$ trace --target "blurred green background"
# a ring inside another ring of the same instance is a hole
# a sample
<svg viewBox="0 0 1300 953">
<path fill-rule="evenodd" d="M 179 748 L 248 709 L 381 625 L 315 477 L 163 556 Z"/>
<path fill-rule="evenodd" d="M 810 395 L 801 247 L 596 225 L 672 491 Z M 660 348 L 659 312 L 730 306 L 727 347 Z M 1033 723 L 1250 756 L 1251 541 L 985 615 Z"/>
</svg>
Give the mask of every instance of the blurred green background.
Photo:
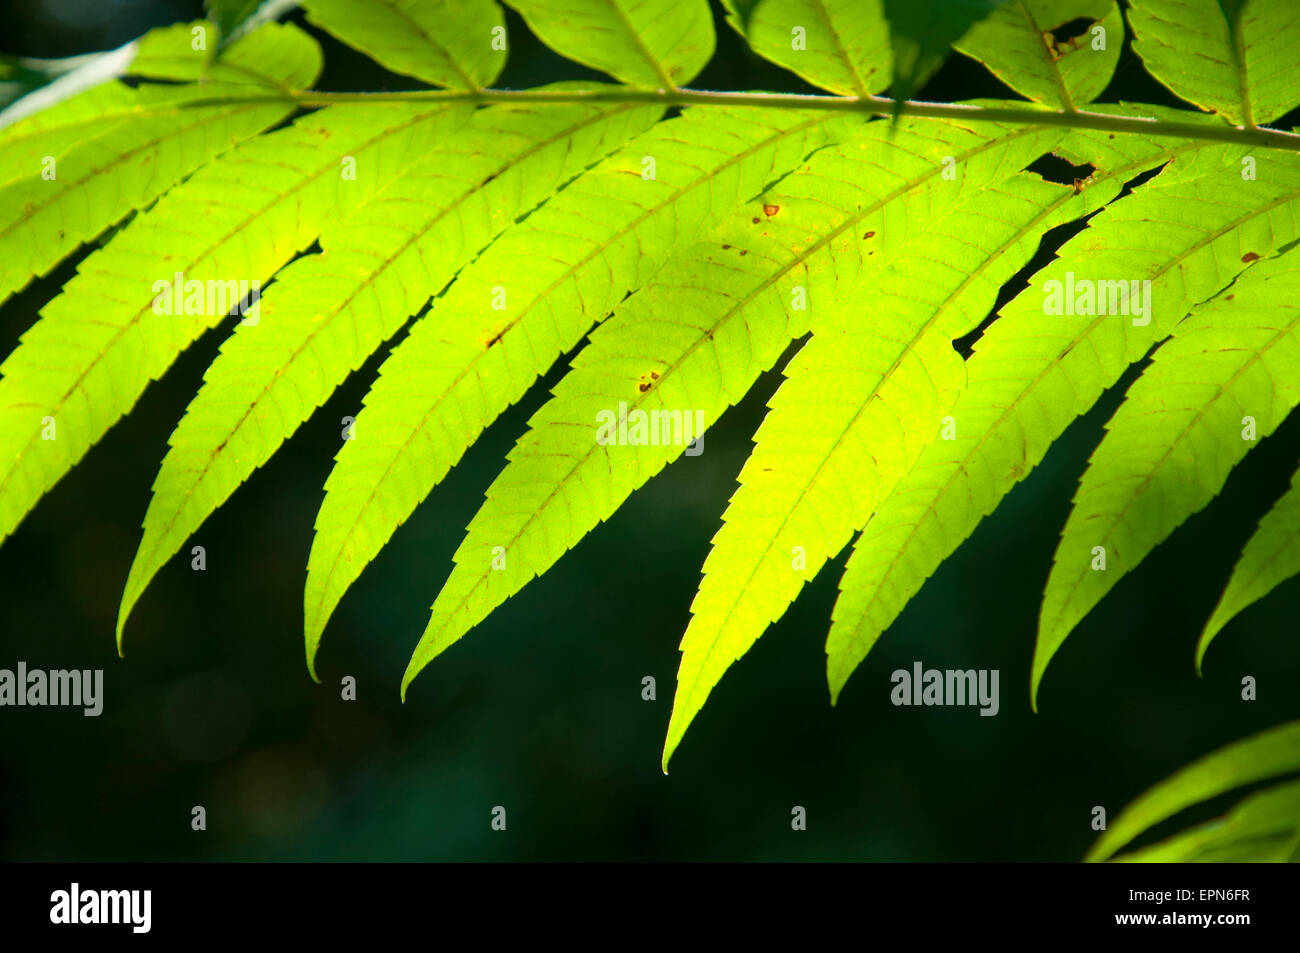
<svg viewBox="0 0 1300 953">
<path fill-rule="evenodd" d="M 0 708 L 0 859 L 41 860 L 1078 860 L 1092 841 L 1092 806 L 1114 813 L 1153 782 L 1219 745 L 1298 715 L 1300 581 L 1293 580 L 1230 625 L 1210 651 L 1203 680 L 1192 669 L 1193 646 L 1244 541 L 1300 461 L 1300 417 L 1252 451 L 1214 505 L 1188 522 L 1081 625 L 1052 665 L 1036 717 L 1028 708 L 1028 676 L 1040 595 L 1075 484 L 1133 372 L 1054 447 L 1051 454 L 924 588 L 854 676 L 836 710 L 828 705 L 823 648 L 842 555 L 719 685 L 664 776 L 658 768 L 682 637 L 702 562 L 779 374 L 772 373 L 708 435 L 703 456 L 679 459 L 557 565 L 426 670 L 400 705 L 398 681 L 469 518 L 564 362 L 489 431 L 407 523 L 347 597 L 326 633 L 317 686 L 303 664 L 301 595 L 312 525 L 345 415 L 355 413 L 383 354 L 374 357 L 191 541 L 207 547 L 208 571 L 196 574 L 180 554 L 147 591 L 127 630 L 127 658 L 116 658 L 112 627 L 150 489 L 169 437 L 229 324 L 195 345 L 0 549 L 0 667 L 105 668 L 105 713 L 86 719 L 79 709 Z M 201 16 L 200 3 L 148 0 L 2 0 L 0 53 L 52 58 L 114 47 L 155 26 Z M 929 667 L 1000 669 L 1000 715 L 980 718 L 976 709 L 893 708 L 889 673 L 919 660 Z M 753 59 L 718 17 L 719 56 L 695 87 L 807 90 L 798 79 Z M 511 12 L 512 61 L 499 85 L 520 87 L 595 74 L 548 53 Z M 407 88 L 411 85 L 318 33 L 327 53 L 323 89 Z M 0 336 L 6 353 L 75 268 L 74 260 L 0 308 Z M 942 100 L 1011 94 L 980 67 L 956 56 L 920 95 Z M 1127 50 L 1105 99 L 1174 103 Z M 1258 678 L 1259 701 L 1240 700 L 1241 676 Z M 792 806 L 808 809 L 808 831 L 791 831 Z M 494 805 L 507 807 L 508 831 L 489 829 Z M 207 808 L 208 830 L 191 831 L 191 806 Z M 358 679 L 358 701 L 340 700 L 343 676 Z M 642 701 L 641 678 L 657 678 L 658 700 Z"/>
</svg>

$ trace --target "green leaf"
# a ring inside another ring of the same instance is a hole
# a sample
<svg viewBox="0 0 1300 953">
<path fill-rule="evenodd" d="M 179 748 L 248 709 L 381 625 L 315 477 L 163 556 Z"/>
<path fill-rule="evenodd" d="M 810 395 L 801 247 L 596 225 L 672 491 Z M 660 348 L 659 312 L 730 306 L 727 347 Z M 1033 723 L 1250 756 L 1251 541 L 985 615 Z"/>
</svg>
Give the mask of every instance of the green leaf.
<svg viewBox="0 0 1300 953">
<path fill-rule="evenodd" d="M 329 478 L 309 562 L 305 604 L 307 655 L 313 658 L 325 624 L 342 595 L 400 525 L 491 421 L 519 398 L 558 355 L 576 346 L 592 324 L 606 316 L 628 292 L 644 284 L 681 244 L 688 243 L 736 205 L 862 120 L 810 115 L 799 111 L 694 109 L 658 126 L 585 174 L 497 242 L 457 280 L 387 359 L 356 420 L 358 439 L 345 443 Z"/>
<path fill-rule="evenodd" d="M 1293 861 L 1292 853 L 1300 828 L 1300 783 L 1290 783 L 1263 791 L 1244 799 L 1223 817 L 1181 833 L 1151 846 L 1130 852 L 1115 858 L 1115 862 L 1166 863 L 1282 862 Z"/>
<path fill-rule="evenodd" d="M 763 215 L 761 202 L 746 207 L 660 272 L 601 325 L 511 453 L 507 467 L 494 482 L 455 556 L 456 568 L 434 604 L 431 622 L 406 671 L 404 690 L 423 666 L 503 601 L 557 561 L 580 538 L 615 511 L 631 493 L 678 455 L 742 395 L 806 325 L 799 313 L 787 314 L 786 306 L 796 282 L 805 281 L 805 257 L 789 247 L 806 239 L 827 208 L 807 202 L 806 211 L 763 223 L 761 232 L 751 221 Z M 644 423 L 646 445 L 631 444 L 619 438 L 619 427 L 636 429 L 638 418 Z"/>
<path fill-rule="evenodd" d="M 940 67 L 953 46 L 976 24 L 988 16 L 1007 0 L 883 0 L 884 12 L 889 24 L 893 64 L 891 92 L 896 103 L 911 98 Z M 895 116 L 899 115 L 899 106 L 895 105 Z M 1016 4 L 1022 0 L 1009 0 Z"/>
<path fill-rule="evenodd" d="M 891 52 L 889 34 L 879 0 L 761 0 L 743 13 L 738 9 L 732 9 L 731 21 L 757 54 L 792 71 L 813 85 L 839 94 L 863 97 L 883 91 L 890 83 Z"/>
<path fill-rule="evenodd" d="M 1063 246 L 1059 257 L 1007 306 L 981 339 L 967 364 L 968 382 L 953 410 L 954 439 L 932 442 L 864 529 L 847 564 L 828 642 L 828 676 L 833 696 L 927 578 L 1040 460 L 1057 436 L 1198 303 L 1214 295 L 1244 268 L 1243 251 L 1265 256 L 1297 237 L 1300 171 L 1282 157 L 1258 156 L 1270 169 L 1255 182 L 1241 179 L 1243 149 L 1163 140 L 1110 140 L 1106 134 L 1078 132 L 1065 141 L 1067 158 L 1080 163 L 1093 153 L 1101 170 L 1109 166 L 1098 149 L 1134 149 L 1138 167 L 1174 158 L 1156 177 L 1099 213 L 1087 229 Z M 1044 282 L 1065 280 L 1067 271 L 1089 279 L 1149 279 L 1155 307 L 1149 325 L 1135 326 L 1129 316 L 1044 315 Z M 1212 189 L 1215 203 L 1197 201 Z"/>
<path fill-rule="evenodd" d="M 806 329 L 806 301 L 815 312 L 841 307 L 853 296 L 842 276 L 854 275 L 885 243 L 858 236 L 871 225 L 884 228 L 888 203 L 918 192 L 913 208 L 923 209 L 928 197 L 921 185 L 941 178 L 943 152 L 983 151 L 988 140 L 956 126 L 937 138 L 930 126 L 911 134 L 894 167 L 880 165 L 868 147 L 887 135 L 881 123 L 842 144 L 819 152 L 808 165 L 756 202 L 740 209 L 621 309 L 623 319 L 648 323 L 654 309 L 673 316 L 673 333 L 655 338 L 666 349 L 628 352 L 630 333 L 611 339 L 620 352 L 641 355 L 643 367 L 629 380 L 627 363 L 596 392 L 587 378 L 581 390 L 543 411 L 497 482 L 454 558 L 458 565 L 434 604 L 431 620 L 403 680 L 408 686 L 421 668 L 532 578 L 544 571 L 641 483 L 683 450 L 680 444 L 606 448 L 596 441 L 595 414 L 642 408 L 695 413 L 706 427 L 777 357 L 789 337 Z M 683 388 L 690 388 L 690 403 L 658 407 Z M 499 546 L 506 554 L 504 570 L 494 557 Z M 614 487 L 600 487 L 608 476 L 616 476 Z M 905 211 L 895 210 L 903 227 Z M 781 309 L 792 311 L 788 325 Z M 686 307 L 667 306 L 676 299 Z"/>
<path fill-rule="evenodd" d="M 1001 6 L 954 44 L 958 50 L 982 62 L 1006 84 L 1032 100 L 1048 106 L 1070 109 L 1089 103 L 1102 93 L 1114 72 L 1124 42 L 1122 15 L 1115 0 L 1016 0 Z M 1082 18 L 1092 23 L 1069 40 L 1056 41 L 1052 31 Z"/>
<path fill-rule="evenodd" d="M 25 171 L 26 177 L 0 187 L 0 239 L 7 251 L 0 259 L 0 301 L 46 272 L 83 242 L 90 240 L 134 209 L 143 207 L 206 162 L 290 115 L 294 107 L 280 102 L 239 102 L 229 105 L 194 105 L 215 96 L 246 97 L 250 89 L 271 93 L 286 84 L 310 83 L 320 62 L 316 43 L 295 27 L 270 24 L 232 45 L 213 68 L 210 83 L 170 88 L 165 92 L 142 89 L 137 104 L 152 107 L 164 102 L 165 110 L 146 109 L 139 120 L 129 118 L 81 141 L 72 134 L 87 117 L 87 104 L 73 99 L 64 115 L 77 117 L 50 142 L 43 137 L 52 124 L 45 113 L 8 128 L 0 139 L 0 154 L 34 160 L 38 151 L 59 142 L 68 150 L 44 154 Z M 105 96 L 91 92 L 92 102 L 104 102 Z"/>
<path fill-rule="evenodd" d="M 635 85 L 670 89 L 686 84 L 700 72 L 713 55 L 715 42 L 712 14 L 707 0 L 603 0 L 595 4 L 577 0 L 506 0 L 522 16 L 532 32 L 548 46 L 568 58 Z"/>
<path fill-rule="evenodd" d="M 818 330 L 785 370 L 786 381 L 770 402 L 770 411 L 755 437 L 756 446 L 739 477 L 741 486 L 731 500 L 704 567 L 704 577 L 691 609 L 693 617 L 682 641 L 678 686 L 663 756 L 664 770 L 684 733 L 723 674 L 785 610 L 800 590 L 868 518 L 879 494 L 906 469 L 928 439 L 935 435 L 964 378 L 963 364 L 947 336 L 929 327 L 918 327 L 887 313 L 877 315 L 869 329 L 850 325 Z"/>
<path fill-rule="evenodd" d="M 263 0 L 204 0 L 204 8 L 210 19 L 216 23 L 222 37 L 228 37 L 246 20 L 255 13 Z"/>
<path fill-rule="evenodd" d="M 110 53 L 101 54 L 94 62 L 72 71 L 0 112 L 0 186 L 40 173 L 42 156 L 59 154 L 73 145 L 115 129 L 123 118 L 137 117 L 145 108 L 142 99 L 152 93 L 165 93 L 162 103 L 175 103 L 176 87 L 147 87 L 139 91 L 108 81 L 122 74 L 135 54 L 136 44 L 132 43 Z"/>
<path fill-rule="evenodd" d="M 426 126 L 421 137 L 407 140 L 403 154 L 382 156 L 384 164 L 402 170 L 346 216 L 328 225 L 317 239 L 322 253 L 305 257 L 283 269 L 261 304 L 261 321 L 237 328 L 205 375 L 205 383 L 172 436 L 144 523 L 144 534 L 124 592 L 118 620 L 118 640 L 130 610 L 152 578 L 195 529 L 325 401 L 333 390 L 495 236 L 582 170 L 655 122 L 663 111 L 657 106 L 498 106 L 480 111 L 460 129 Z"/>
<path fill-rule="evenodd" d="M 205 8 L 209 13 L 209 20 L 215 18 L 221 33 L 221 42 L 223 46 L 235 41 L 267 22 L 276 20 L 300 7 L 300 0 L 232 0 L 205 0 Z"/>
<path fill-rule="evenodd" d="M 178 271 L 185 281 L 265 281 L 315 239 L 327 222 L 399 171 L 379 159 L 390 149 L 404 155 L 403 138 L 424 134 L 423 125 L 439 121 L 443 106 L 374 105 L 330 107 L 272 134 L 255 139 L 197 173 L 127 225 L 106 247 L 89 256 L 0 368 L 0 539 L 7 537 L 36 503 L 135 402 L 151 380 L 161 375 L 182 350 L 225 317 L 225 312 L 190 315 L 155 312 L 156 282 L 173 282 Z M 341 162 L 350 156 L 376 172 L 351 182 L 341 178 Z M 55 439 L 42 439 L 47 416 L 55 422 Z"/>
<path fill-rule="evenodd" d="M 1134 48 L 1151 74 L 1175 94 L 1205 110 L 1219 114 L 1235 125 L 1253 126 L 1276 119 L 1300 104 L 1300 89 L 1294 79 L 1295 50 L 1300 43 L 1300 20 L 1289 3 L 1240 0 L 1131 0 L 1128 19 L 1134 36 Z"/>
<path fill-rule="evenodd" d="M 1019 171 L 1053 146 L 1060 134 L 995 128 L 978 132 L 928 123 L 907 132 L 877 129 L 888 141 L 889 169 L 873 171 L 875 202 L 854 201 L 865 210 L 883 209 L 883 219 L 868 230 L 868 242 L 881 239 L 870 280 L 861 295 L 816 309 L 812 339 L 787 368 L 786 381 L 774 397 L 710 553 L 682 647 L 677 695 L 665 750 L 665 764 L 720 677 L 786 609 L 806 583 L 846 545 L 941 427 L 966 373 L 951 341 L 975 328 L 995 299 L 997 284 L 969 280 L 985 266 L 985 254 L 998 250 L 997 270 L 1006 278 L 1032 255 L 1037 242 L 1018 242 L 1012 257 L 1006 244 L 994 240 L 1033 225 L 1046 230 L 1041 209 L 1058 197 L 1079 212 L 1070 190 Z M 949 311 L 927 307 L 926 295 L 943 288 L 962 297 L 962 308 Z M 943 151 L 959 157 L 960 176 L 950 181 L 943 175 Z M 940 142 L 924 141 L 941 129 Z"/>
<path fill-rule="evenodd" d="M 708 0 L 516 0 L 540 42 L 626 85 L 561 84 L 528 90 L 493 89 L 508 55 L 496 0 L 315 0 L 306 15 L 386 68 L 444 89 L 304 90 L 322 69 L 318 46 L 297 27 L 265 25 L 295 1 L 207 0 L 208 20 L 168 26 L 67 73 L 0 113 L 0 301 L 59 264 L 63 292 L 52 298 L 0 368 L 0 540 L 124 413 L 206 331 L 232 329 L 171 438 L 123 597 L 121 626 L 153 575 L 368 355 L 393 344 L 326 483 L 304 591 L 304 636 L 311 669 L 322 631 L 352 582 L 486 428 L 522 397 L 559 355 L 576 353 L 469 528 L 408 667 L 402 690 L 433 657 L 552 565 L 710 425 L 782 356 L 795 350 L 723 517 L 684 639 L 664 763 L 724 672 L 859 533 L 826 641 L 833 701 L 854 667 L 928 576 L 1128 367 L 1155 352 L 1085 475 L 1044 604 L 1034 690 L 1053 651 L 1111 583 L 1217 493 L 1250 443 L 1213 451 L 1251 416 L 1265 435 L 1300 401 L 1300 348 L 1288 318 L 1298 287 L 1282 276 L 1300 238 L 1296 134 L 1246 126 L 1300 102 L 1288 52 L 1296 29 L 1282 0 L 1133 0 L 1137 43 L 1156 76 L 1205 110 L 1168 110 L 1145 105 L 1078 107 L 1105 95 L 1124 39 L 1116 0 L 723 0 L 727 21 L 756 52 L 835 96 L 701 91 L 677 87 L 722 75 Z M 1284 496 L 1247 546 L 1199 651 L 1228 618 L 1300 568 L 1300 489 Z M 1230 837 L 1189 832 L 1161 856 L 1246 857 L 1300 854 L 1300 839 L 1271 807 L 1243 803 Z M 1030 102 L 903 104 L 951 48 L 977 59 Z M 1062 308 L 1055 281 L 1150 281 L 1134 316 Z M 622 417 L 665 425 L 673 439 L 602 441 Z M 1111 576 L 1096 580 L 1076 557 L 1102 531 Z M 891 82 L 894 124 L 867 118 Z M 0 83 L 38 81 L 0 57 Z"/>
<path fill-rule="evenodd" d="M 309 21 L 370 57 L 390 71 L 412 76 L 432 85 L 473 91 L 489 86 L 503 70 L 507 55 L 504 46 L 493 48 L 497 31 L 504 40 L 504 15 L 494 0 L 303 0 Z"/>
<path fill-rule="evenodd" d="M 1263 598 L 1279 585 L 1300 573 L 1300 470 L 1289 488 L 1261 520 L 1257 529 L 1245 546 L 1229 581 L 1201 635 L 1196 650 L 1196 666 L 1199 674 L 1208 646 L 1226 624 L 1247 607 Z"/>
<path fill-rule="evenodd" d="M 1246 785 L 1300 771 L 1300 722 L 1293 722 L 1263 732 L 1220 749 L 1179 771 L 1126 807 L 1097 840 L 1086 856 L 1087 861 L 1104 861 L 1144 831 L 1188 808 Z"/>
<path fill-rule="evenodd" d="M 879 262 L 911 250 L 933 271 L 929 256 L 965 242 L 960 237 L 987 217 L 968 209 L 939 224 L 926 210 L 953 204 L 942 195 L 971 197 L 985 193 L 977 184 L 990 174 L 1007 175 L 1042 153 L 1058 135 L 1019 131 L 990 139 L 965 129 L 924 124 L 907 134 L 892 167 L 881 166 L 872 149 L 889 134 L 882 124 L 840 147 L 822 153 L 757 206 L 743 211 L 619 309 L 647 325 L 656 310 L 674 314 L 674 335 L 593 337 L 592 350 L 605 341 L 616 341 L 616 370 L 599 384 L 586 374 L 571 394 L 561 385 L 555 401 L 540 413 L 488 497 L 456 557 L 457 567 L 435 606 L 434 618 L 408 669 L 407 683 L 419 668 L 537 574 L 541 573 L 682 448 L 661 446 L 602 448 L 593 441 L 590 422 L 602 409 L 613 413 L 626 397 L 634 411 L 641 407 L 631 388 L 639 382 L 647 401 L 664 401 L 687 381 L 705 427 L 753 381 L 739 370 L 748 366 L 754 376 L 776 353 L 769 348 L 755 367 L 744 331 L 757 336 L 764 328 L 785 328 L 785 318 L 760 317 L 778 280 L 784 296 L 796 289 L 832 316 L 856 298 L 837 285 L 840 273 L 856 274 L 849 261 Z M 713 258 L 712 249 L 751 251 L 754 223 L 794 230 L 785 254 Z M 943 157 L 953 151 L 970 165 L 970 188 L 947 184 Z M 923 349 L 934 364 L 949 356 L 959 377 L 960 363 L 946 338 L 933 338 Z M 914 384 L 911 355 L 902 355 L 890 386 L 897 388 Z M 1006 202 L 1035 215 L 1038 209 L 1012 186 Z M 850 353 L 842 337 L 829 346 L 818 343 L 812 353 Z M 1071 191 L 1037 181 L 1037 198 Z M 824 208 L 829 195 L 833 206 L 858 207 L 847 219 Z M 644 355 L 637 375 L 630 375 L 625 354 Z M 675 316 L 712 308 L 684 327 Z M 677 350 L 650 349 L 660 339 L 674 342 Z M 655 304 L 675 299 L 690 303 L 684 309 Z M 495 557 L 502 549 L 507 555 L 504 568 Z M 888 342 L 872 355 L 887 353 Z M 590 367 L 603 366 L 593 355 Z"/>
<path fill-rule="evenodd" d="M 209 63 L 209 51 L 193 50 L 191 29 L 208 24 L 190 23 L 157 28 L 141 38 L 109 52 L 53 61 L 17 60 L 20 69 L 28 68 L 58 78 L 0 113 L 0 185 L 40 173 L 39 157 L 64 154 L 70 147 L 101 139 L 119 130 L 123 120 L 159 119 L 164 113 L 174 122 L 187 104 L 212 99 L 212 88 L 145 84 L 137 88 L 110 81 L 130 72 L 132 76 L 174 80 L 199 77 L 206 62 L 211 77 L 222 81 L 217 93 L 252 81 L 236 60 Z M 293 44 L 299 64 L 286 75 L 300 74 L 308 83 L 320 66 L 310 45 Z M 22 121 L 18 128 L 7 129 Z"/>
<path fill-rule="evenodd" d="M 1174 330 L 1114 416 L 1082 480 L 1044 594 L 1032 674 L 1034 694 L 1051 659 L 1078 622 L 1159 543 L 1218 494 L 1234 466 L 1257 444 L 1242 437 L 1244 424 L 1251 423 L 1261 437 L 1271 434 L 1300 401 L 1300 256 L 1292 252 L 1254 265 L 1222 294 L 1195 309 Z M 1100 570 L 1096 546 L 1104 549 Z"/>
<path fill-rule="evenodd" d="M 133 148 L 138 150 L 199 115 L 214 116 L 213 108 L 194 104 L 208 102 L 209 88 L 195 85 L 173 86 L 144 86 L 134 90 L 118 83 L 109 83 L 84 92 L 54 107 L 35 114 L 0 132 L 0 187 L 21 181 L 31 191 L 35 180 L 47 182 L 40 177 L 47 167 L 46 156 L 56 161 L 51 173 L 57 176 L 59 167 L 70 154 L 94 155 L 96 149 L 111 155 L 114 149 Z M 228 106 L 221 116 L 231 114 Z"/>
<path fill-rule="evenodd" d="M 215 59 L 222 35 L 214 22 L 201 20 L 174 24 L 152 30 L 139 40 L 136 54 L 126 71 L 131 76 L 165 80 L 196 81 L 213 78 L 237 85 L 251 82 L 255 86 L 279 86 L 279 82 L 268 82 L 269 76 L 260 72 L 254 73 L 247 70 L 256 62 L 244 57 Z M 296 66 L 290 72 L 306 75 L 305 85 L 313 81 L 319 73 L 321 64 L 319 49 L 312 39 L 291 54 Z"/>
<path fill-rule="evenodd" d="M 746 36 L 749 21 L 762 0 L 720 0 L 725 13 L 728 24 L 742 37 Z"/>
</svg>

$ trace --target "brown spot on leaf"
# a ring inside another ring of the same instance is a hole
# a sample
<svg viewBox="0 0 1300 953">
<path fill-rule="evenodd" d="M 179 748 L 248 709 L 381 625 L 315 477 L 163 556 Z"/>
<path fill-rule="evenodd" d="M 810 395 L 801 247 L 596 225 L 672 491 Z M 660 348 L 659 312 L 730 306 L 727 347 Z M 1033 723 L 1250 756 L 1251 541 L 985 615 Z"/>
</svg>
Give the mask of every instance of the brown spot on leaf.
<svg viewBox="0 0 1300 953">
<path fill-rule="evenodd" d="M 780 209 L 780 205 L 770 204 L 764 204 L 763 209 L 765 216 L 771 217 L 778 213 Z"/>
<path fill-rule="evenodd" d="M 748 250 L 741 250 L 739 254 L 743 257 L 744 256 L 748 254 Z"/>
<path fill-rule="evenodd" d="M 863 235 L 863 239 L 870 239 L 876 235 L 876 231 L 868 231 Z"/>
<path fill-rule="evenodd" d="M 489 349 L 500 341 L 504 335 L 506 329 L 504 328 L 485 343 L 485 348 Z"/>
<path fill-rule="evenodd" d="M 728 250 L 732 247 L 728 244 L 724 244 L 721 246 L 723 250 Z"/>
<path fill-rule="evenodd" d="M 644 381 L 638 384 L 638 390 L 643 393 L 646 392 L 650 389 L 651 385 L 649 382 Z"/>
<path fill-rule="evenodd" d="M 754 217 L 753 219 L 752 217 L 752 224 L 756 224 L 760 222 L 760 220 L 758 217 Z"/>
<path fill-rule="evenodd" d="M 1242 256 L 1241 261 L 1244 263 L 1250 263 L 1260 259 L 1262 257 L 1258 254 L 1253 252 L 1249 252 Z"/>
</svg>

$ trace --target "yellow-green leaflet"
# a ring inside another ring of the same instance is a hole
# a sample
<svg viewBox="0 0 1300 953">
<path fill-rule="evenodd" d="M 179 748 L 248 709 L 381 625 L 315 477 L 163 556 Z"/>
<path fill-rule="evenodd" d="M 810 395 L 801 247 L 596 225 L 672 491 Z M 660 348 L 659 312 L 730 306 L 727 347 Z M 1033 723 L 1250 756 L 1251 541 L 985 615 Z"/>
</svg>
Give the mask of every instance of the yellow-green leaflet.
<svg viewBox="0 0 1300 953">
<path fill-rule="evenodd" d="M 1144 831 L 1190 807 L 1251 784 L 1286 777 L 1300 770 L 1300 722 L 1291 722 L 1221 748 L 1181 770 L 1143 794 L 1119 814 L 1089 850 L 1086 860 L 1105 861 Z M 1300 826 L 1296 812 L 1297 784 L 1277 785 L 1236 805 L 1226 822 L 1218 821 L 1149 849 L 1146 859 L 1158 861 L 1275 859 L 1292 861 Z M 1261 851 L 1239 843 L 1243 839 L 1264 839 L 1268 857 L 1260 857 Z"/>
</svg>

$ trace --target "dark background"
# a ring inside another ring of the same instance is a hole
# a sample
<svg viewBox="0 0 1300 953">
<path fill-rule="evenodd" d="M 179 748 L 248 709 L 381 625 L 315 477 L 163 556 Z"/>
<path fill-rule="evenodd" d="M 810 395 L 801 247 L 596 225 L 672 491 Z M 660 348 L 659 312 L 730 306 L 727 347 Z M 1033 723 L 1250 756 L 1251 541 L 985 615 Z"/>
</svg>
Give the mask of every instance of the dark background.
<svg viewBox="0 0 1300 953">
<path fill-rule="evenodd" d="M 703 456 L 679 459 L 554 567 L 428 668 L 400 705 L 398 682 L 469 518 L 564 362 L 494 425 L 400 531 L 343 602 L 325 636 L 317 686 L 303 664 L 301 595 L 313 523 L 344 415 L 355 412 L 383 354 L 375 356 L 191 541 L 208 549 L 205 574 L 179 554 L 148 590 L 127 628 L 127 658 L 115 657 L 115 613 L 165 443 L 228 325 L 194 345 L 0 548 L 0 667 L 105 668 L 105 713 L 86 719 L 79 709 L 0 708 L 0 858 L 19 860 L 228 859 L 659 859 L 1078 860 L 1092 841 L 1091 807 L 1114 813 L 1147 787 L 1214 747 L 1297 716 L 1299 580 L 1292 580 L 1227 627 L 1210 651 L 1203 680 L 1192 669 L 1194 643 L 1256 521 L 1286 486 L 1300 456 L 1300 416 L 1257 446 L 1212 506 L 1186 523 L 1080 625 L 1048 671 L 1038 716 L 1028 710 L 1028 678 L 1040 596 L 1078 478 L 1134 371 L 1068 434 L 934 577 L 855 673 L 836 710 L 827 703 L 823 648 L 842 555 L 717 686 L 665 775 L 658 770 L 683 630 L 707 550 L 778 375 L 770 374 L 710 432 Z M 145 0 L 0 0 L 0 52 L 48 58 L 114 47 L 155 26 L 201 16 L 198 3 Z M 937 668 L 1000 669 L 1002 712 L 982 719 L 974 708 L 892 708 L 889 673 L 916 660 Z M 807 90 L 797 79 L 751 57 L 719 17 L 719 56 L 694 87 Z M 511 63 L 499 86 L 520 86 L 595 75 L 544 50 L 510 12 Z M 327 54 L 323 89 L 374 89 L 410 86 L 319 33 Z M 6 353 L 76 267 L 71 261 L 0 308 L 0 338 Z M 920 95 L 931 100 L 1013 95 L 976 64 L 956 55 Z M 1128 50 L 1103 101 L 1173 102 Z M 1259 701 L 1240 700 L 1241 677 L 1258 678 Z M 190 830 L 191 806 L 207 807 L 208 831 Z M 359 700 L 340 700 L 342 676 L 357 677 Z M 508 808 L 508 831 L 489 829 L 493 806 Z M 791 831 L 792 806 L 808 809 L 808 831 Z M 657 677 L 658 700 L 640 699 L 642 676 Z"/>
</svg>

